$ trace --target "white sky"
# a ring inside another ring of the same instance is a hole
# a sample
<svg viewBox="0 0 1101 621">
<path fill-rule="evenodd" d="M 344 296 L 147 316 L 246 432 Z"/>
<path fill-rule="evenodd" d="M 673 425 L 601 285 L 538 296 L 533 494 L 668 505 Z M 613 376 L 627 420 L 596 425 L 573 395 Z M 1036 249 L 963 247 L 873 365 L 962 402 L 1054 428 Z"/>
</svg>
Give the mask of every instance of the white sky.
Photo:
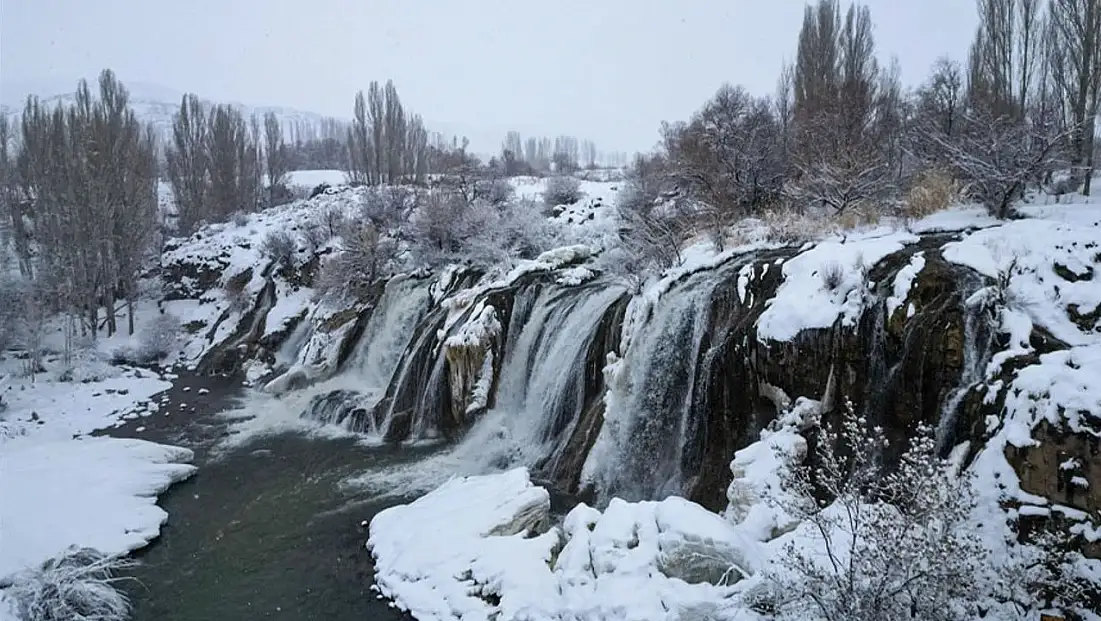
<svg viewBox="0 0 1101 621">
<path fill-rule="evenodd" d="M 594 139 L 601 149 L 631 151 L 652 147 L 661 121 L 684 119 L 725 81 L 742 84 L 755 93 L 772 93 L 781 64 L 793 56 L 804 3 L 800 0 L 487 0 L 0 0 L 0 83 L 6 102 L 33 84 L 70 84 L 110 66 L 124 82 L 143 82 L 218 100 L 291 107 L 342 117 L 350 116 L 353 94 L 373 79 L 393 79 L 404 101 L 433 127 L 469 133 L 479 149 L 494 150 L 506 130 L 552 135 L 565 133 Z M 906 83 L 920 82 L 936 56 L 964 57 L 976 20 L 973 0 L 869 0 L 881 55 L 898 55 Z"/>
</svg>

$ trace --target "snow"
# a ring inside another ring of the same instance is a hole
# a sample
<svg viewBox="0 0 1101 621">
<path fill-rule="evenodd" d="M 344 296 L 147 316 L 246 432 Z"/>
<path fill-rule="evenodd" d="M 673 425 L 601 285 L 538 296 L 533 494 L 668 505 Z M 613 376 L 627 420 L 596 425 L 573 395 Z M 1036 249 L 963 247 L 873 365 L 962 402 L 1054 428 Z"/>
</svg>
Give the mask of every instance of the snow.
<svg viewBox="0 0 1101 621">
<path fill-rule="evenodd" d="M 776 504 L 775 499 L 783 494 L 780 475 L 789 465 L 801 462 L 807 451 L 807 443 L 798 431 L 816 420 L 821 405 L 816 401 L 800 397 L 786 415 L 777 421 L 773 428 L 762 431 L 759 440 L 736 452 L 730 466 L 733 477 L 727 491 L 728 505 L 724 516 L 757 541 L 767 541 L 775 537 L 775 533 L 791 526 L 792 518 Z"/>
<path fill-rule="evenodd" d="M 497 335 L 501 332 L 502 327 L 495 308 L 480 301 L 473 310 L 470 319 L 462 324 L 445 342 L 445 347 L 449 348 L 466 347 L 485 347 Z"/>
<path fill-rule="evenodd" d="M 124 553 L 141 547 L 157 536 L 168 515 L 156 505 L 157 495 L 173 483 L 194 473 L 194 467 L 185 463 L 193 458 L 190 450 L 138 440 L 86 436 L 89 432 L 158 411 L 158 404 L 148 402 L 153 395 L 171 386 L 166 377 L 141 369 L 106 365 L 102 351 L 92 348 L 75 352 L 75 360 L 67 365 L 59 356 L 47 356 L 44 361 L 47 370 L 32 377 L 21 373 L 22 361 L 15 357 L 0 359 L 0 383 L 7 409 L 0 414 L 0 533 L 0 578 L 47 560 L 72 544 L 95 548 L 106 554 Z M 67 375 L 87 381 L 62 381 Z"/>
<path fill-rule="evenodd" d="M 193 458 L 191 450 L 130 439 L 89 437 L 80 439 L 41 442 L 15 440 L 4 445 L 0 463 L 0 529 L 4 534 L 0 562 L 0 577 L 39 563 L 74 544 L 94 548 L 106 554 L 124 553 L 144 546 L 159 534 L 159 528 L 168 518 L 167 513 L 156 505 L 157 495 L 174 483 L 191 475 L 196 468 L 185 463 Z"/>
<path fill-rule="evenodd" d="M 47 363 L 48 371 L 33 377 L 24 376 L 18 369 L 16 359 L 0 360 L 0 376 L 8 375 L 3 387 L 3 400 L 8 406 L 5 412 L 0 413 L 0 448 L 4 447 L 4 438 L 30 436 L 40 440 L 66 439 L 112 425 L 120 421 L 122 412 L 134 404 L 168 388 L 171 384 L 150 371 L 134 368 L 108 366 L 100 361 L 101 369 L 96 373 L 99 381 L 59 381 L 57 377 L 62 362 Z"/>
<path fill-rule="evenodd" d="M 841 315 L 844 325 L 852 325 L 863 309 L 867 286 L 866 271 L 884 257 L 919 239 L 915 235 L 905 232 L 891 232 L 884 234 L 878 231 L 871 234 L 853 235 L 843 239 L 831 239 L 820 242 L 785 262 L 782 267 L 784 280 L 757 322 L 757 337 L 759 341 L 789 341 L 803 330 L 830 327 Z M 836 283 L 829 283 L 823 272 L 834 269 L 840 273 Z"/>
<path fill-rule="evenodd" d="M 724 519 L 682 498 L 636 503 L 613 500 L 604 513 L 580 503 L 566 516 L 561 527 L 547 525 L 550 503 L 548 492 L 531 484 L 526 469 L 520 468 L 498 474 L 454 479 L 411 503 L 382 511 L 371 521 L 368 547 L 376 560 L 376 590 L 421 621 L 552 619 L 603 619 L 650 620 L 675 618 L 680 611 L 702 603 L 719 602 L 732 591 L 732 584 L 756 571 L 761 560 L 759 545 L 741 535 Z"/>
<path fill-rule="evenodd" d="M 889 297 L 886 303 L 887 317 L 892 317 L 897 309 L 906 301 L 914 280 L 925 266 L 924 252 L 919 252 L 914 254 L 909 264 L 898 272 L 893 283 L 893 295 Z"/>
<path fill-rule="evenodd" d="M 329 170 L 321 169 L 319 170 L 299 170 L 293 171 L 288 174 L 288 185 L 292 187 L 299 187 L 312 189 L 323 183 L 333 186 L 344 185 L 347 181 L 346 172 L 339 170 Z"/>
<path fill-rule="evenodd" d="M 446 334 L 465 314 L 466 310 L 472 302 L 491 290 L 506 288 L 525 275 L 540 272 L 553 272 L 561 270 L 560 278 L 575 279 L 577 272 L 565 272 L 592 257 L 597 250 L 591 246 L 579 244 L 556 248 L 545 252 L 533 259 L 520 261 L 504 275 L 489 274 L 472 287 L 457 292 L 439 302 L 449 312 L 440 334 Z M 445 272 L 446 277 L 451 278 L 453 272 Z"/>
</svg>

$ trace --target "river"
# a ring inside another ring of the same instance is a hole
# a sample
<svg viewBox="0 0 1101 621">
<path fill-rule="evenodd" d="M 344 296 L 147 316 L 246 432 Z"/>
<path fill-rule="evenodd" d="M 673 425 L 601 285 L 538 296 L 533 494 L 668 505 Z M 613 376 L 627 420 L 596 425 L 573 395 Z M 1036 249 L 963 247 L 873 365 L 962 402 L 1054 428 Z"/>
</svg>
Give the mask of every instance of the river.
<svg viewBox="0 0 1101 621">
<path fill-rule="evenodd" d="M 108 435 L 139 438 L 185 446 L 196 451 L 197 475 L 162 494 L 160 504 L 171 516 L 156 541 L 133 556 L 140 562 L 122 584 L 133 602 L 133 621 L 247 621 L 255 619 L 316 620 L 409 619 L 369 590 L 374 577 L 371 558 L 364 546 L 367 534 L 363 524 L 381 510 L 404 499 L 370 497 L 338 486 L 347 476 L 423 457 L 426 452 L 361 446 L 351 438 L 324 438 L 293 431 L 257 436 L 228 450 L 217 450 L 218 441 L 228 434 L 231 420 L 217 414 L 231 408 L 241 391 L 222 378 L 181 377 L 167 393 L 167 409 L 108 431 Z"/>
</svg>

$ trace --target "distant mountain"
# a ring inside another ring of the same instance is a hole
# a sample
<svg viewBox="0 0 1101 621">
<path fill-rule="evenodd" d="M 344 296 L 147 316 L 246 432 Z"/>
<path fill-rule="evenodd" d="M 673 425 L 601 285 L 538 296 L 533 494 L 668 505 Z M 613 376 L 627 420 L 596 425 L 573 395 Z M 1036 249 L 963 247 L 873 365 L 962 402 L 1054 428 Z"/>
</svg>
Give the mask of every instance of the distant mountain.
<svg viewBox="0 0 1101 621">
<path fill-rule="evenodd" d="M 139 118 L 154 127 L 162 138 L 170 138 L 173 118 L 179 107 L 184 93 L 171 88 L 153 84 L 123 80 L 130 94 L 130 104 Z M 20 114 L 28 95 L 36 95 L 46 105 L 71 103 L 75 99 L 76 80 L 62 82 L 50 79 L 36 80 L 0 81 L 0 112 L 9 115 Z M 296 123 L 318 124 L 327 117 L 317 113 L 269 105 L 257 106 L 232 102 L 234 106 L 241 110 L 246 117 L 254 114 L 261 116 L 273 111 L 286 128 Z M 222 103 L 204 98 L 200 95 L 205 104 Z M 95 93 L 94 80 L 88 80 Z"/>
</svg>

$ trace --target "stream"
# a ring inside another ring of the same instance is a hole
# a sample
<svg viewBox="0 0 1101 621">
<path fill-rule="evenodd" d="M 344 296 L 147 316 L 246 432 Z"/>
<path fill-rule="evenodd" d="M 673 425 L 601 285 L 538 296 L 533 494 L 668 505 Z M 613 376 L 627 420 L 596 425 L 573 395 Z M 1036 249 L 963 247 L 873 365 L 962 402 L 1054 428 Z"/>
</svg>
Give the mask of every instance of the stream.
<svg viewBox="0 0 1101 621">
<path fill-rule="evenodd" d="M 292 431 L 258 436 L 228 450 L 214 450 L 219 440 L 227 435 L 231 420 L 218 414 L 232 408 L 242 391 L 222 378 L 183 376 L 163 395 L 169 399 L 159 412 L 126 423 L 105 433 L 118 437 L 134 437 L 193 448 L 198 473 L 164 493 L 158 502 L 170 515 L 158 539 L 133 555 L 139 563 L 122 583 L 133 603 L 133 621 L 247 621 L 255 619 L 318 620 L 411 619 L 372 593 L 373 573 L 371 558 L 364 546 L 368 534 L 362 524 L 384 508 L 409 499 L 369 497 L 342 490 L 338 485 L 346 476 L 424 457 L 425 451 L 360 446 L 351 438 L 319 438 Z"/>
</svg>

